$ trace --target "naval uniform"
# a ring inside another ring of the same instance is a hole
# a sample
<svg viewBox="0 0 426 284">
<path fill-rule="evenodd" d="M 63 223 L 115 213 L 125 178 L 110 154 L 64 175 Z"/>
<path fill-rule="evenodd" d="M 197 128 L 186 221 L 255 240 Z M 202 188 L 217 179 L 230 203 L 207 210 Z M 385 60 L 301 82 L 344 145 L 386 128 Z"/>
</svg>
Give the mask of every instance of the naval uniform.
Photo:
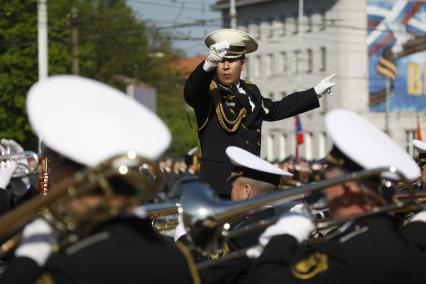
<svg viewBox="0 0 426 284">
<path fill-rule="evenodd" d="M 248 283 L 362 283 L 399 283 L 426 283 L 424 267 L 425 261 L 420 248 L 410 243 L 397 228 L 394 220 L 387 216 L 375 216 L 360 219 L 354 222 L 348 229 L 327 241 L 307 247 L 298 244 L 295 238 L 289 235 L 279 235 L 271 239 L 263 253 L 253 266 L 248 276 Z"/>
<path fill-rule="evenodd" d="M 25 202 L 38 195 L 37 191 L 34 187 L 30 187 L 22 196 L 18 196 L 10 189 L 4 189 L 0 188 L 0 215 L 4 214 L 10 211 L 19 206 Z"/>
<path fill-rule="evenodd" d="M 40 268 L 33 260 L 24 257 L 16 258 L 11 262 L 0 283 L 36 283 L 38 278 L 40 283 L 149 283 L 199 283 L 199 279 L 192 260 L 188 252 L 179 248 L 153 231 L 150 221 L 132 217 L 127 217 L 113 220 L 97 228 L 94 234 L 50 257 L 44 267 Z"/>
<path fill-rule="evenodd" d="M 213 265 L 200 271 L 200 274 L 203 284 L 213 284 L 217 283 L 226 284 L 231 284 L 244 283 L 246 280 L 248 271 L 253 263 L 253 260 L 246 257 L 243 257 L 235 259 Z M 249 233 L 243 234 L 230 239 L 227 243 L 226 247 L 229 251 L 226 253 L 232 253 L 258 244 L 258 239 L 260 235 L 266 228 L 257 228 Z M 275 216 L 276 212 L 274 207 L 271 207 L 242 218 L 231 223 L 231 229 L 230 231 L 244 227 Z"/>
<path fill-rule="evenodd" d="M 231 187 L 226 181 L 232 169 L 232 165 L 226 155 L 224 150 L 229 146 L 237 146 L 259 156 L 261 144 L 261 127 L 263 121 L 276 121 L 302 113 L 319 107 L 319 101 L 313 88 L 304 91 L 291 94 L 278 101 L 274 102 L 270 99 L 263 97 L 256 85 L 240 80 L 240 86 L 247 94 L 241 94 L 236 87 L 229 88 L 220 84 L 215 77 L 215 71 L 207 72 L 203 70 L 204 60 L 193 72 L 186 81 L 184 91 L 185 101 L 194 109 L 198 128 L 198 136 L 201 147 L 201 164 L 199 176 L 201 180 L 210 184 L 218 194 L 229 195 Z M 255 105 L 254 109 L 250 106 L 250 101 Z"/>
</svg>

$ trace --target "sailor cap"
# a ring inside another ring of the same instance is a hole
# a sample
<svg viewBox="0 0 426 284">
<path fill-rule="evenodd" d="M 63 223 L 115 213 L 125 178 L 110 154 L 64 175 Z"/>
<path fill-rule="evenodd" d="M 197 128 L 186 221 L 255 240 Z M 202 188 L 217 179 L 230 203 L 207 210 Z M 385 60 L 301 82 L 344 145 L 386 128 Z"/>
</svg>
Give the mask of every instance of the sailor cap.
<svg viewBox="0 0 426 284">
<path fill-rule="evenodd" d="M 423 167 L 426 163 L 426 143 L 420 140 L 414 139 L 413 141 L 413 145 L 417 152 L 419 153 L 418 158 L 418 162 L 421 167 Z"/>
<path fill-rule="evenodd" d="M 34 131 L 43 142 L 48 147 L 69 159 L 86 166 L 92 167 L 113 156 L 127 153 L 131 151 L 145 158 L 153 160 L 158 158 L 168 147 L 172 138 L 167 127 L 156 115 L 141 104 L 119 91 L 102 83 L 78 76 L 62 75 L 60 76 L 52 76 L 33 85 L 29 91 L 27 98 L 27 110 L 30 123 Z"/>
<path fill-rule="evenodd" d="M 232 146 L 226 147 L 226 153 L 233 165 L 233 170 L 228 180 L 231 181 L 239 177 L 246 177 L 270 183 L 275 185 L 279 185 L 281 177 L 286 176 L 291 177 L 294 175 L 275 166 L 270 163 L 251 153 L 245 150 L 238 147 Z"/>
<path fill-rule="evenodd" d="M 333 149 L 326 158 L 329 163 L 353 169 L 363 169 L 367 170 L 382 167 L 388 167 L 393 166 L 404 175 L 407 179 L 412 180 L 416 178 L 420 175 L 420 168 L 405 150 L 375 125 L 366 119 L 351 111 L 340 109 L 336 109 L 326 114 L 325 119 L 325 128 L 334 145 Z M 390 178 L 399 178 L 394 174 L 390 173 L 385 175 Z"/>
</svg>

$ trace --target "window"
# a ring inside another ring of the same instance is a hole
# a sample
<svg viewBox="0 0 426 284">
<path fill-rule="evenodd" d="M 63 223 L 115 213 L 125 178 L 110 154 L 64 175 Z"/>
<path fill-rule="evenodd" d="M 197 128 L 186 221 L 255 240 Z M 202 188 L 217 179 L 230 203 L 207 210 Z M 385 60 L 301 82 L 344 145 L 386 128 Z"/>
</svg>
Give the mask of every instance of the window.
<svg viewBox="0 0 426 284">
<path fill-rule="evenodd" d="M 322 158 L 326 156 L 326 134 L 324 132 L 320 132 L 319 134 L 318 141 L 318 158 Z"/>
<path fill-rule="evenodd" d="M 256 20 L 252 20 L 249 26 L 249 34 L 250 34 L 255 38 L 259 38 L 260 36 L 260 31 L 259 22 Z"/>
<path fill-rule="evenodd" d="M 300 68 L 300 62 L 301 64 L 300 56 L 300 52 L 301 54 L 300 50 L 295 50 L 293 51 L 294 65 L 293 70 L 293 74 L 299 74 Z"/>
<path fill-rule="evenodd" d="M 251 70 L 250 61 L 246 56 L 246 61 L 244 65 L 244 68 L 243 68 L 241 76 L 246 80 L 249 80 L 250 75 L 251 76 L 250 72 Z"/>
<path fill-rule="evenodd" d="M 304 145 L 305 155 L 304 155 L 307 160 L 313 159 L 312 158 L 312 141 L 313 133 L 309 132 L 305 132 L 304 137 Z"/>
<path fill-rule="evenodd" d="M 264 65 L 265 67 L 265 76 L 269 76 L 273 74 L 273 56 L 272 54 L 267 54 L 264 59 L 265 59 Z"/>
<path fill-rule="evenodd" d="M 322 71 L 326 71 L 327 67 L 327 52 L 326 47 L 322 46 L 321 48 L 320 46 L 320 63 L 321 61 L 320 69 L 318 70 Z"/>
<path fill-rule="evenodd" d="M 281 29 L 281 33 L 280 31 L 279 35 L 284 36 L 287 34 L 286 27 L 287 27 L 286 24 L 286 17 L 285 15 L 281 15 L 280 17 Z"/>
<path fill-rule="evenodd" d="M 262 31 L 261 28 L 261 21 L 259 20 L 255 20 L 254 27 L 255 25 L 255 37 L 258 39 L 260 39 Z"/>
<path fill-rule="evenodd" d="M 272 161 L 274 159 L 273 152 L 273 139 L 274 139 L 273 135 L 268 135 L 266 141 L 266 157 L 268 161 Z"/>
<path fill-rule="evenodd" d="M 273 54 L 272 64 L 273 66 L 272 73 L 274 74 L 281 73 L 282 67 L 281 57 L 280 54 L 274 53 L 276 54 Z"/>
<path fill-rule="evenodd" d="M 416 131 L 414 130 L 407 130 L 406 133 L 406 150 L 410 155 L 414 157 L 415 155 L 414 146 L 413 148 L 412 140 L 416 138 Z"/>
<path fill-rule="evenodd" d="M 305 31 L 308 32 L 312 32 L 313 28 L 312 12 L 311 10 L 307 10 L 306 13 L 306 19 L 307 19 L 306 23 L 306 27 Z"/>
<path fill-rule="evenodd" d="M 296 12 L 297 13 L 293 13 L 293 17 L 291 19 L 291 23 L 292 31 L 291 29 L 292 34 L 297 34 L 298 32 L 298 27 L 299 29 L 298 22 L 298 13 Z"/>
<path fill-rule="evenodd" d="M 307 52 L 306 57 L 307 55 L 306 61 L 307 59 L 307 65 L 306 72 L 308 73 L 312 73 L 313 69 L 313 58 L 312 58 L 313 56 L 312 49 L 308 48 L 306 52 Z"/>
<path fill-rule="evenodd" d="M 278 145 L 278 154 L 279 160 L 281 160 L 285 159 L 287 155 L 286 154 L 286 135 L 282 134 L 279 136 Z"/>
<path fill-rule="evenodd" d="M 323 30 L 327 29 L 326 28 L 326 25 L 327 23 L 325 9 L 321 8 L 323 9 L 320 9 L 320 13 L 321 19 L 320 28 L 318 29 Z"/>
<path fill-rule="evenodd" d="M 260 55 L 258 55 L 252 58 L 252 69 L 251 67 L 253 77 L 259 77 L 260 75 Z"/>
<path fill-rule="evenodd" d="M 285 52 L 281 52 L 280 56 L 281 60 L 280 58 L 280 63 L 281 67 L 280 68 L 280 72 L 285 73 L 289 72 L 288 71 L 288 64 L 287 53 Z"/>
<path fill-rule="evenodd" d="M 269 17 L 266 24 L 266 34 L 268 38 L 269 38 L 273 37 L 273 33 L 274 21 L 272 17 Z"/>
<path fill-rule="evenodd" d="M 289 149 L 291 149 L 293 155 L 295 155 L 296 143 L 296 137 L 295 132 L 291 132 L 293 133 L 289 134 L 288 140 L 287 140 L 289 145 Z"/>
</svg>

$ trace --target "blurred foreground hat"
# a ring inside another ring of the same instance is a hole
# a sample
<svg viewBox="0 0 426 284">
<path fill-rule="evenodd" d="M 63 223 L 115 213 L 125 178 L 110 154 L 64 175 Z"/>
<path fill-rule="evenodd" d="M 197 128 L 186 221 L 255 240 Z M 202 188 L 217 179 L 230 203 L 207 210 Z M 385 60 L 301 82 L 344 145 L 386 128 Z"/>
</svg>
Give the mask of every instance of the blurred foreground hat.
<svg viewBox="0 0 426 284">
<path fill-rule="evenodd" d="M 244 32 L 238 30 L 232 29 L 219 29 L 221 30 L 214 31 L 207 35 L 205 39 L 205 44 L 209 49 L 211 45 L 221 41 L 226 40 L 230 43 L 230 48 L 225 56 L 225 58 L 229 59 L 238 58 L 242 56 L 247 53 L 250 53 L 256 51 L 258 47 L 258 43 L 248 34 Z"/>
<path fill-rule="evenodd" d="M 234 166 L 230 176 L 227 180 L 231 181 L 239 177 L 246 177 L 270 183 L 275 185 L 279 185 L 282 176 L 292 176 L 294 175 L 275 166 L 270 163 L 251 153 L 243 149 L 233 146 L 231 146 L 226 148 L 226 153 L 230 160 Z"/>
<path fill-rule="evenodd" d="M 421 167 L 425 165 L 426 163 L 426 143 L 420 140 L 415 139 L 414 141 L 413 139 L 413 145 L 417 152 L 419 153 L 418 158 L 418 162 Z"/>
<path fill-rule="evenodd" d="M 84 165 L 92 167 L 115 155 L 124 154 L 132 151 L 145 158 L 153 160 L 158 158 L 168 147 L 172 138 L 167 127 L 155 114 L 139 103 L 117 90 L 97 81 L 76 76 L 63 75 L 54 76 L 38 82 L 31 87 L 27 99 L 27 110 L 30 122 L 35 133 L 42 139 L 45 145 L 69 159 Z"/>
<path fill-rule="evenodd" d="M 370 169 L 393 166 L 398 170 L 404 174 L 407 179 L 416 179 L 420 174 L 420 169 L 413 159 L 393 140 L 376 126 L 372 123 L 353 112 L 341 109 L 336 109 L 326 114 L 325 121 L 325 128 L 334 145 L 332 151 L 327 155 L 326 160 L 328 163 L 348 168 L 353 170 L 358 169 Z M 391 174 L 387 177 L 396 178 L 395 174 Z"/>
</svg>

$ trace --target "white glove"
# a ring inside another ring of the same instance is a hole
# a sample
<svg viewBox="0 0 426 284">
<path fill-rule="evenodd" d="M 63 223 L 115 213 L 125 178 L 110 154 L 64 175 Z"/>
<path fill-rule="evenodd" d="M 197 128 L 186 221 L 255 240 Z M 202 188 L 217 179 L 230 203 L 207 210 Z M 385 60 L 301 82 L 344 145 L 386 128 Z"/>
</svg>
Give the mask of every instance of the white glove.
<svg viewBox="0 0 426 284">
<path fill-rule="evenodd" d="M 290 212 L 300 214 L 306 214 L 308 213 L 308 209 L 306 207 L 304 203 L 299 203 L 295 205 L 289 209 Z"/>
<path fill-rule="evenodd" d="M 13 173 L 17 167 L 17 163 L 14 161 L 8 161 L 6 162 L 0 162 L 0 188 L 2 189 L 6 189 L 7 185 L 9 184 Z"/>
<path fill-rule="evenodd" d="M 20 196 L 25 194 L 27 190 L 31 187 L 30 179 L 27 177 L 23 177 L 25 178 L 17 179 L 12 179 L 11 184 L 11 188 L 15 195 L 16 195 Z M 9 139 L 1 139 L 0 143 L 5 147 L 10 149 L 11 154 L 24 152 L 24 150 L 18 143 L 13 140 Z M 17 159 L 18 166 L 28 167 L 28 163 L 27 159 L 24 157 L 21 159 Z"/>
<path fill-rule="evenodd" d="M 26 225 L 23 231 L 21 243 L 18 247 L 15 252 L 15 257 L 26 257 L 31 259 L 35 261 L 39 266 L 43 266 L 46 262 L 52 251 L 52 247 L 56 240 L 53 229 L 44 219 L 39 218 Z"/>
<path fill-rule="evenodd" d="M 218 63 L 222 61 L 226 54 L 230 46 L 230 43 L 226 40 L 222 40 L 224 41 L 221 41 L 211 45 L 209 54 L 203 65 L 203 69 L 207 72 L 211 71 L 217 67 Z"/>
<path fill-rule="evenodd" d="M 273 225 L 269 226 L 259 237 L 259 242 L 262 246 L 266 246 L 269 242 L 274 236 L 287 234 L 293 236 L 300 243 L 307 239 L 311 233 L 315 228 L 313 221 L 308 217 L 304 215 L 296 213 L 289 212 L 282 215 L 278 221 Z"/>
<path fill-rule="evenodd" d="M 182 236 L 187 234 L 183 221 L 182 215 L 180 214 L 179 213 L 178 220 L 178 224 L 175 230 L 174 237 L 174 241 L 177 242 Z"/>
<path fill-rule="evenodd" d="M 314 88 L 315 91 L 318 97 L 319 98 L 326 94 L 332 95 L 332 91 L 331 89 L 335 84 L 336 83 L 331 81 L 336 75 L 337 74 L 332 74 L 320 81 Z"/>
<path fill-rule="evenodd" d="M 264 251 L 264 247 L 261 245 L 256 245 L 258 246 L 251 247 L 247 249 L 245 253 L 247 257 L 251 259 L 255 259 L 259 257 L 263 252 Z"/>
<path fill-rule="evenodd" d="M 421 222 L 425 222 L 426 224 L 426 210 L 424 210 L 416 214 L 411 218 L 409 222 L 414 222 L 418 221 Z"/>
<path fill-rule="evenodd" d="M 292 207 L 288 213 L 283 214 L 280 218 L 275 224 L 270 226 L 260 235 L 259 240 L 259 245 L 247 249 L 245 253 L 248 258 L 255 259 L 259 257 L 263 252 L 265 247 L 274 236 L 287 234 L 292 236 L 296 238 L 299 243 L 307 239 L 310 234 L 314 229 L 314 224 L 310 218 L 295 211 L 302 211 L 306 209 L 303 203 L 299 203 Z"/>
</svg>

